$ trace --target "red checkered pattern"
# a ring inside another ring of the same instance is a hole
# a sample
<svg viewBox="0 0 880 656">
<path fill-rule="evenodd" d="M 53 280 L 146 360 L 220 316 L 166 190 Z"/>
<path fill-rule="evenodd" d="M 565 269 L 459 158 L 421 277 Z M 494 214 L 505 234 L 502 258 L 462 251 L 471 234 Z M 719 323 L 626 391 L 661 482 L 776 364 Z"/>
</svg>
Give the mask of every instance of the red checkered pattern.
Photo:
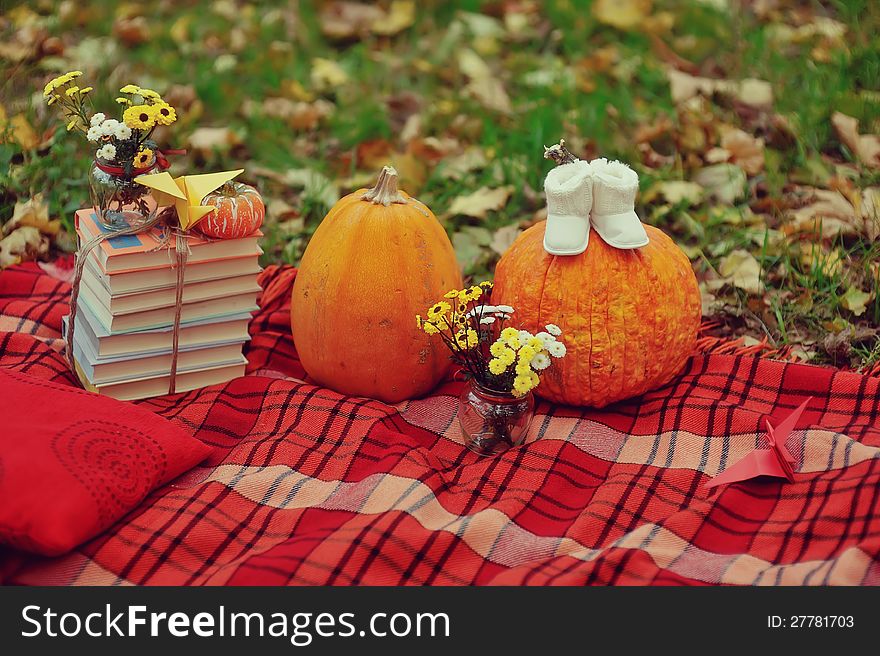
<svg viewBox="0 0 880 656">
<path fill-rule="evenodd" d="M 697 354 L 667 387 L 599 411 L 539 404 L 527 444 L 492 459 L 481 459 L 462 447 L 455 420 L 458 384 L 448 383 L 427 398 L 393 406 L 362 398 L 346 397 L 307 382 L 290 338 L 289 295 L 294 269 L 272 267 L 263 274 L 262 311 L 253 319 L 248 375 L 223 385 L 139 402 L 142 406 L 180 425 L 214 449 L 211 459 L 148 497 L 141 506 L 109 530 L 64 557 L 46 559 L 0 550 L 0 576 L 12 584 L 880 584 L 880 380 L 847 372 L 745 356 Z M 0 273 L 0 365 L 44 379 L 75 384 L 60 352 L 59 328 L 70 288 L 32 264 Z M 764 416 L 782 417 L 810 396 L 814 397 L 787 445 L 795 459 L 795 482 L 751 481 L 708 492 L 703 483 L 761 443 Z"/>
</svg>

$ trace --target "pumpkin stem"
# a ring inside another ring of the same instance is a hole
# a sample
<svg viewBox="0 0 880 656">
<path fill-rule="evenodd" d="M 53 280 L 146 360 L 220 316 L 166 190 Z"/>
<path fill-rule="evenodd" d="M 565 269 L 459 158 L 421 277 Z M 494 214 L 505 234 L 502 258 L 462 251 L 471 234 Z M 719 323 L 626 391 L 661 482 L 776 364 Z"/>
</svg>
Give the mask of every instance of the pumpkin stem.
<svg viewBox="0 0 880 656">
<path fill-rule="evenodd" d="M 233 197 L 237 195 L 236 190 L 235 182 L 231 180 L 224 183 L 221 188 L 221 192 L 224 196 L 229 197 Z"/>
<path fill-rule="evenodd" d="M 571 163 L 579 161 L 577 157 L 572 154 L 565 146 L 564 139 L 560 139 L 559 143 L 550 147 L 544 146 L 544 159 L 552 159 L 557 166 L 562 164 Z"/>
<path fill-rule="evenodd" d="M 407 204 L 407 199 L 402 196 L 398 189 L 398 172 L 391 166 L 384 166 L 378 177 L 375 186 L 362 195 L 361 199 L 386 206 L 396 203 Z"/>
</svg>

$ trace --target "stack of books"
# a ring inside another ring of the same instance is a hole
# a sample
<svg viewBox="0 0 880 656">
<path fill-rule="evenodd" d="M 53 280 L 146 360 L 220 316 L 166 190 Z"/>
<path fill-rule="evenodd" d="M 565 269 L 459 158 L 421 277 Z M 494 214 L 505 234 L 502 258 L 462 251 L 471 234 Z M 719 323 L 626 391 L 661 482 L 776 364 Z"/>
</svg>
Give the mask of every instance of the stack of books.
<svg viewBox="0 0 880 656">
<path fill-rule="evenodd" d="M 177 278 L 173 236 L 169 243 L 163 240 L 163 227 L 145 233 L 107 238 L 90 252 L 81 280 L 73 340 L 73 353 L 78 376 L 87 389 L 125 401 L 168 393 L 170 379 Z M 238 239 L 212 240 L 194 234 L 187 239 L 191 250 L 185 269 L 175 389 L 178 393 L 224 382 L 243 375 L 247 361 L 241 347 L 249 339 L 248 324 L 260 293 L 258 282 L 261 231 Z M 91 208 L 76 213 L 76 227 L 80 246 L 106 230 Z"/>
</svg>

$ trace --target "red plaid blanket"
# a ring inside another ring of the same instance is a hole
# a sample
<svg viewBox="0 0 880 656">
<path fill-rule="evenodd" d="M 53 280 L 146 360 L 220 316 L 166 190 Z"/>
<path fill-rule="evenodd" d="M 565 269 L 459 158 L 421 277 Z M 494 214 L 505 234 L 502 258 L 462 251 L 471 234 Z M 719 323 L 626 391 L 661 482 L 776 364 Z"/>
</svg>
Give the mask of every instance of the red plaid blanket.
<svg viewBox="0 0 880 656">
<path fill-rule="evenodd" d="M 341 395 L 305 382 L 289 333 L 289 291 L 295 270 L 273 267 L 263 273 L 262 309 L 252 322 L 248 375 L 221 386 L 143 401 L 141 405 L 178 424 L 215 449 L 210 460 L 154 494 L 110 530 L 65 556 L 49 560 L 0 550 L 0 577 L 17 584 L 880 584 L 880 379 L 835 370 L 735 355 L 696 355 L 683 373 L 662 390 L 597 411 L 539 404 L 527 444 L 493 459 L 482 459 L 462 448 L 455 421 L 457 384 L 447 384 L 429 397 L 395 406 Z M 0 365 L 34 376 L 74 384 L 61 355 L 59 332 L 70 288 L 32 264 L 0 274 Z M 814 398 L 787 444 L 795 459 L 795 482 L 755 481 L 707 492 L 704 482 L 761 442 L 765 415 L 785 415 L 810 395 Z"/>
</svg>

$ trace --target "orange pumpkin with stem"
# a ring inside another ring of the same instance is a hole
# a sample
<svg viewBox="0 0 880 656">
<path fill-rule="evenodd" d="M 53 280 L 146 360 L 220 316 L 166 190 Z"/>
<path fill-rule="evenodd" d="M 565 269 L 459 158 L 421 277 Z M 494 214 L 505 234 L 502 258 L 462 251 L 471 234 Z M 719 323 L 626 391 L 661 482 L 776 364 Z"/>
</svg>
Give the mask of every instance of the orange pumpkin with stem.
<svg viewBox="0 0 880 656">
<path fill-rule="evenodd" d="M 260 194 L 254 187 L 237 181 L 228 181 L 218 189 L 210 193 L 202 200 L 202 204 L 218 208 L 209 214 L 196 225 L 196 229 L 206 236 L 221 239 L 231 239 L 244 237 L 252 233 L 261 226 L 265 212 L 264 203 Z"/>
<path fill-rule="evenodd" d="M 344 394 L 370 397 L 392 403 L 423 395 L 435 387 L 449 369 L 450 361 L 445 348 L 418 328 L 414 317 L 450 289 L 461 287 L 461 276 L 451 243 L 443 227 L 427 207 L 397 188 L 398 175 L 392 167 L 384 167 L 373 189 L 361 189 L 342 198 L 326 215 L 307 246 L 293 287 L 291 321 L 294 341 L 304 369 L 314 381 Z"/>
<path fill-rule="evenodd" d="M 492 302 L 515 307 L 514 324 L 532 332 L 543 330 L 546 324 L 557 324 L 563 331 L 568 354 L 549 369 L 535 393 L 548 400 L 569 405 L 602 407 L 610 403 L 638 395 L 667 383 L 684 365 L 694 348 L 701 317 L 701 295 L 688 258 L 666 234 L 654 227 L 645 225 L 650 243 L 636 250 L 620 250 L 610 246 L 593 230 L 586 252 L 575 256 L 552 256 L 544 250 L 543 241 L 546 222 L 540 222 L 521 234 L 497 264 Z"/>
</svg>

